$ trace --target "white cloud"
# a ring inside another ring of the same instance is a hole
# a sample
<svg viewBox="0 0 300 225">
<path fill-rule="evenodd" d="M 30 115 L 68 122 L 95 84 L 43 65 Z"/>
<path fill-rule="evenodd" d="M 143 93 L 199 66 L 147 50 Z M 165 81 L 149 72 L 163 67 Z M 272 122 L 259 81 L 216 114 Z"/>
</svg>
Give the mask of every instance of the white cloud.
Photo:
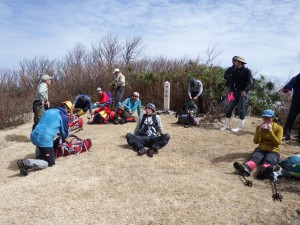
<svg viewBox="0 0 300 225">
<path fill-rule="evenodd" d="M 207 48 L 216 45 L 216 51 L 223 51 L 220 56 L 221 66 L 229 66 L 232 55 L 242 55 L 247 59 L 249 68 L 267 75 L 277 77 L 295 75 L 300 72 L 299 59 L 300 43 L 297 39 L 300 34 L 300 30 L 296 28 L 300 21 L 300 1 L 284 1 L 264 0 L 259 2 L 252 0 L 229 0 L 225 1 L 215 0 L 194 0 L 184 1 L 178 0 L 162 1 L 154 0 L 144 1 L 114 0 L 60 1 L 56 0 L 50 1 L 23 1 L 5 0 L 0 3 L 1 18 L 0 23 L 0 49 L 0 61 L 2 66 L 9 66 L 16 65 L 20 60 L 40 55 L 55 57 L 65 54 L 77 43 L 82 43 L 88 47 L 108 34 L 117 34 L 122 39 L 135 36 L 142 36 L 147 47 L 144 54 L 150 56 L 163 55 L 171 58 L 186 56 L 193 58 L 198 56 L 205 58 Z"/>
</svg>

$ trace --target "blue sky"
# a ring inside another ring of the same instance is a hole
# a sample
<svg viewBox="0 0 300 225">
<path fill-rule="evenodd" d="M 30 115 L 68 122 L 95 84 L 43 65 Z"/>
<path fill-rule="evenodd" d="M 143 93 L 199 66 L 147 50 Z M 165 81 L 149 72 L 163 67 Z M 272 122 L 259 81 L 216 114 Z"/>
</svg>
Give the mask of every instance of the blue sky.
<svg viewBox="0 0 300 225">
<path fill-rule="evenodd" d="M 245 56 L 248 67 L 255 73 L 262 73 L 272 79 L 285 81 L 300 72 L 300 14 L 300 0 L 186 0 L 152 0 L 148 1 L 136 0 L 15 0 L 0 0 L 0 68 L 16 68 L 22 59 L 31 59 L 36 56 L 45 56 L 52 58 L 63 56 L 78 43 L 82 43 L 88 48 L 105 36 L 111 34 L 118 35 L 120 40 L 136 36 L 141 36 L 146 47 L 143 53 L 146 56 L 163 56 L 171 58 L 178 58 L 185 57 L 206 59 L 206 50 L 215 46 L 216 52 L 221 52 L 215 63 L 223 67 L 230 66 L 232 56 L 237 55 Z"/>
</svg>

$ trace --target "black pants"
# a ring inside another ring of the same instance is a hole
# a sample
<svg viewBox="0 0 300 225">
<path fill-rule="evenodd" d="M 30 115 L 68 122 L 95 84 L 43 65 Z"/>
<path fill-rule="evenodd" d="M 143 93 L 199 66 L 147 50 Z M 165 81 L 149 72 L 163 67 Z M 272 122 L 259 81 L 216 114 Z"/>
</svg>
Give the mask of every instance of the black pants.
<svg viewBox="0 0 300 225">
<path fill-rule="evenodd" d="M 291 132 L 292 130 L 293 124 L 300 110 L 300 94 L 294 94 L 292 98 L 292 102 L 290 107 L 288 115 L 284 128 L 284 136 L 291 136 Z"/>
<path fill-rule="evenodd" d="M 37 100 L 33 102 L 33 106 L 32 108 L 34 115 L 34 123 L 32 129 L 33 130 L 36 126 L 40 120 L 42 116 L 45 111 L 45 107 L 44 109 L 42 102 Z"/>
<path fill-rule="evenodd" d="M 145 147 L 149 147 L 153 149 L 153 150 L 157 150 L 163 147 L 168 143 L 170 139 L 170 135 L 169 134 L 165 134 L 161 136 L 144 136 L 136 135 L 129 133 L 127 133 L 126 136 L 127 142 L 131 147 L 137 151 Z"/>
<path fill-rule="evenodd" d="M 267 163 L 272 165 L 273 166 L 277 164 L 279 160 L 280 156 L 278 153 L 271 152 L 267 151 L 264 151 L 260 149 L 256 148 L 251 155 L 249 159 L 249 161 L 254 161 L 256 165 L 261 164 Z"/>
<path fill-rule="evenodd" d="M 115 95 L 115 107 L 118 107 L 120 102 L 121 102 L 122 99 L 124 94 L 125 88 L 125 86 L 118 86 L 117 88 L 116 86 Z"/>
<path fill-rule="evenodd" d="M 41 155 L 41 159 L 42 159 L 48 162 L 48 166 L 50 167 L 54 165 L 55 163 L 55 152 L 53 147 L 48 148 L 46 147 L 38 147 L 40 151 Z"/>
</svg>

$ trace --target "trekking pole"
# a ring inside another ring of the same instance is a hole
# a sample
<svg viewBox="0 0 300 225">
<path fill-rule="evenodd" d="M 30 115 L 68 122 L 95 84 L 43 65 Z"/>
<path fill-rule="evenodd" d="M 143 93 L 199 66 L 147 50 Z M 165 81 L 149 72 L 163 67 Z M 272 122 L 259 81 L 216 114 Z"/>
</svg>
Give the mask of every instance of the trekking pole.
<svg viewBox="0 0 300 225">
<path fill-rule="evenodd" d="M 274 187 L 274 192 L 275 192 L 272 196 L 272 197 L 274 201 L 278 201 L 281 202 L 283 198 L 283 196 L 277 192 L 277 188 L 275 179 L 273 178 L 275 177 L 271 178 L 272 183 L 273 181 Z"/>
<path fill-rule="evenodd" d="M 243 172 L 240 172 L 240 177 L 241 177 L 245 180 L 244 185 L 248 187 L 252 187 L 253 183 L 251 180 L 246 179 Z"/>
</svg>

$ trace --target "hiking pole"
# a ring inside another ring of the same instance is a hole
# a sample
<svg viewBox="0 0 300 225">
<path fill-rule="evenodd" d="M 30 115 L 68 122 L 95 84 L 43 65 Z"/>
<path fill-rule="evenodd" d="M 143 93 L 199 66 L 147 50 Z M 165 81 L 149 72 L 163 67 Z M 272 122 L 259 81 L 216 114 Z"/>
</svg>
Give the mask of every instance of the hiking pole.
<svg viewBox="0 0 300 225">
<path fill-rule="evenodd" d="M 244 173 L 240 171 L 240 177 L 241 177 L 245 180 L 244 185 L 248 187 L 252 187 L 253 183 L 251 180 L 246 179 Z"/>
<path fill-rule="evenodd" d="M 271 178 L 272 181 L 274 185 L 274 190 L 275 192 L 272 196 L 272 197 L 274 201 L 278 201 L 281 202 L 283 198 L 283 196 L 277 192 L 277 189 L 276 182 L 274 178 L 275 177 Z"/>
</svg>

